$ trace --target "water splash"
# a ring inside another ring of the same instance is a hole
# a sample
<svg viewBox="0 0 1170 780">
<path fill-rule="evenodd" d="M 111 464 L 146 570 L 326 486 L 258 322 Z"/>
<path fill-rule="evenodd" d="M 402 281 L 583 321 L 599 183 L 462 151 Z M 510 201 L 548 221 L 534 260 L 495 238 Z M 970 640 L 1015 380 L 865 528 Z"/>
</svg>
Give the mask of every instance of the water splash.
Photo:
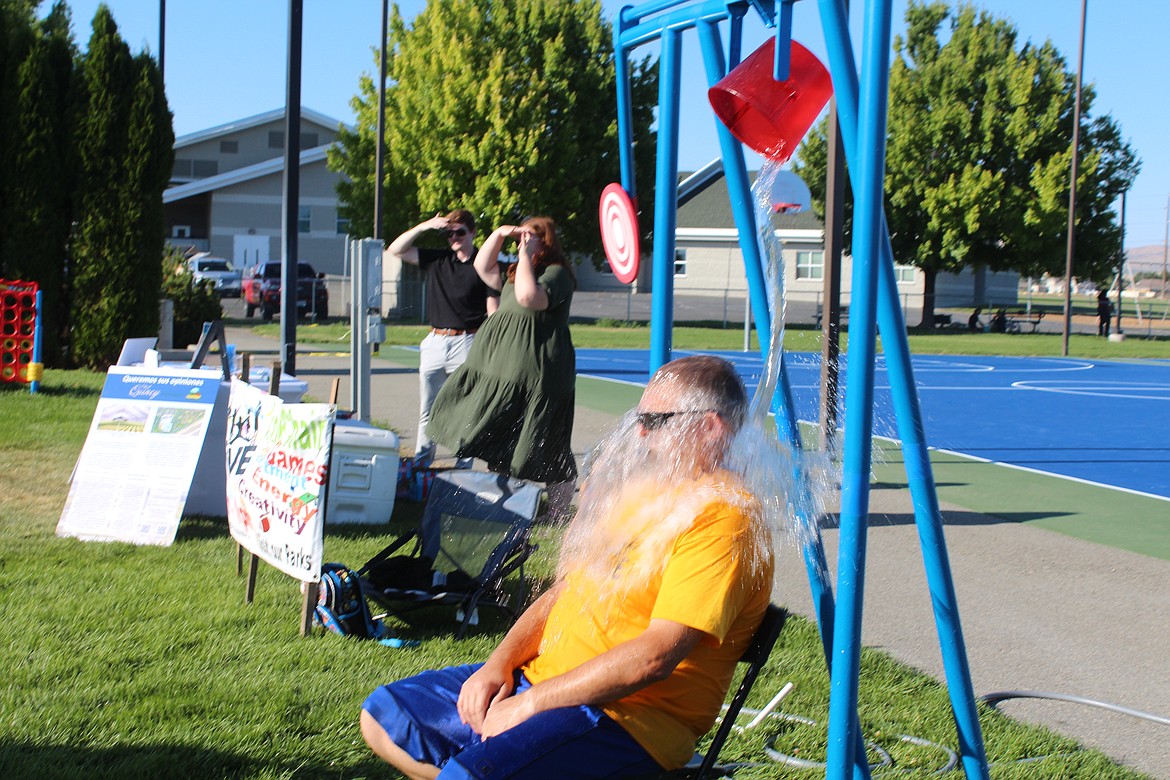
<svg viewBox="0 0 1170 780">
<path fill-rule="evenodd" d="M 735 476 L 729 481 L 697 479 L 687 442 L 693 441 L 688 427 L 699 424 L 696 419 L 674 421 L 675 446 L 650 449 L 632 411 L 592 450 L 582 467 L 583 480 L 576 517 L 564 534 L 557 578 L 575 574 L 602 584 L 597 595 L 605 601 L 620 599 L 619 582 L 643 581 L 664 567 L 670 547 L 705 505 L 720 499 L 746 508 L 755 516 L 752 566 L 764 565 L 783 544 L 820 544 L 817 520 L 822 513 L 823 498 L 834 486 L 834 476 L 819 453 L 809 453 L 790 441 L 787 426 L 778 427 L 768 414 L 781 377 L 785 309 L 783 247 L 772 228 L 771 190 L 781 166 L 768 162 L 754 184 L 759 243 L 765 255 L 764 272 L 771 323 L 766 361 L 744 424 L 730 446 L 723 466 Z M 703 399 L 693 399 L 688 408 L 708 408 Z M 615 570 L 621 567 L 630 577 L 614 577 Z"/>
<path fill-rule="evenodd" d="M 776 537 L 776 543 L 790 543 L 802 548 L 808 545 L 820 545 L 819 519 L 824 515 L 825 500 L 840 484 L 829 454 L 806 450 L 790 439 L 790 435 L 800 436 L 794 419 L 791 435 L 787 426 L 767 418 L 780 383 L 783 347 L 786 298 L 785 294 L 783 246 L 773 226 L 773 190 L 782 165 L 770 160 L 765 162 L 752 186 L 758 242 L 763 254 L 763 267 L 771 324 L 763 373 L 752 401 L 750 419 L 736 440 L 729 459 L 750 489 L 763 502 L 768 525 Z"/>
</svg>

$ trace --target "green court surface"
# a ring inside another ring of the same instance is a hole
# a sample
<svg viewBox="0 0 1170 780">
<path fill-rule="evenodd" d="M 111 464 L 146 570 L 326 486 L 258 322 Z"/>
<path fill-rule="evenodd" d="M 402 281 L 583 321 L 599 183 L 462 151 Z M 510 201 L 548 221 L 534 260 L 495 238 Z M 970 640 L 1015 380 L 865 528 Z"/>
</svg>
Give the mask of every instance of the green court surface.
<svg viewBox="0 0 1170 780">
<path fill-rule="evenodd" d="M 1089 541 L 1170 561 L 1170 502 L 1124 491 L 971 459 L 950 453 L 932 452 L 933 473 L 939 500 L 1013 523 L 1025 523 Z M 895 443 L 878 442 L 873 471 L 878 480 L 890 486 L 905 486 L 905 473 L 900 450 Z"/>
</svg>

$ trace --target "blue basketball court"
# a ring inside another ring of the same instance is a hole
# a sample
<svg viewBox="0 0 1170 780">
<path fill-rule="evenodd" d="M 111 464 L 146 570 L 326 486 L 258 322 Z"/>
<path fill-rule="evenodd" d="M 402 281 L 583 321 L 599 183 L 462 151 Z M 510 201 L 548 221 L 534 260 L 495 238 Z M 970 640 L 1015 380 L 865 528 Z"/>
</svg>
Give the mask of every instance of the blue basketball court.
<svg viewBox="0 0 1170 780">
<path fill-rule="evenodd" d="M 1170 360 L 1108 361 L 1068 358 L 914 356 L 913 363 L 928 444 L 940 450 L 1149 495 L 1170 499 Z M 578 374 L 644 385 L 649 365 L 649 350 L 577 349 Z M 788 370 L 799 420 L 816 421 L 820 380 L 820 354 L 787 352 Z M 879 357 L 875 382 L 875 435 L 898 438 L 885 369 Z M 763 361 L 757 353 L 715 352 L 734 363 L 752 392 L 763 372 Z M 675 349 L 674 358 L 696 353 Z M 848 371 L 842 355 L 842 387 Z"/>
</svg>

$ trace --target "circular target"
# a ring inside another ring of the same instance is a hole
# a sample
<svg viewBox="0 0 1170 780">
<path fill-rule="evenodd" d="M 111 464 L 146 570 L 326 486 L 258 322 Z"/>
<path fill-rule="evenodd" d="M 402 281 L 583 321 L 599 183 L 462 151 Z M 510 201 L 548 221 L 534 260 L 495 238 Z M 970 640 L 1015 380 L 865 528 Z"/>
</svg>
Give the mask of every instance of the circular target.
<svg viewBox="0 0 1170 780">
<path fill-rule="evenodd" d="M 602 240 L 606 255 L 614 274 L 622 283 L 630 284 L 637 276 L 640 259 L 640 251 L 636 210 L 629 196 L 619 183 L 611 183 L 602 192 L 599 207 L 599 216 Z"/>
</svg>

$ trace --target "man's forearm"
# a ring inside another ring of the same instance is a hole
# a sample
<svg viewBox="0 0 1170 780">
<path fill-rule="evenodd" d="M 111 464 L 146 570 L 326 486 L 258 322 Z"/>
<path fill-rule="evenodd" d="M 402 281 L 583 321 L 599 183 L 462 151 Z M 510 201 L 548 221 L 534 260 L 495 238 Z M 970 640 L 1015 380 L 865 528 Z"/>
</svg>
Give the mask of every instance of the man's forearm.
<svg viewBox="0 0 1170 780">
<path fill-rule="evenodd" d="M 560 589 L 558 585 L 543 594 L 527 608 L 517 620 L 491 655 L 488 662 L 501 665 L 514 670 L 529 661 L 537 655 L 544 627 Z"/>
<path fill-rule="evenodd" d="M 525 694 L 534 696 L 533 709 L 538 712 L 560 707 L 584 704 L 597 705 L 618 700 L 669 677 L 676 667 L 694 648 L 703 635 L 701 631 L 668 621 L 653 621 L 650 628 L 634 639 L 627 641 L 563 674 L 534 686 Z"/>
<path fill-rule="evenodd" d="M 420 223 L 396 237 L 387 248 L 388 253 L 401 259 L 414 248 L 414 243 L 420 235 L 428 229 L 425 223 Z"/>
</svg>

